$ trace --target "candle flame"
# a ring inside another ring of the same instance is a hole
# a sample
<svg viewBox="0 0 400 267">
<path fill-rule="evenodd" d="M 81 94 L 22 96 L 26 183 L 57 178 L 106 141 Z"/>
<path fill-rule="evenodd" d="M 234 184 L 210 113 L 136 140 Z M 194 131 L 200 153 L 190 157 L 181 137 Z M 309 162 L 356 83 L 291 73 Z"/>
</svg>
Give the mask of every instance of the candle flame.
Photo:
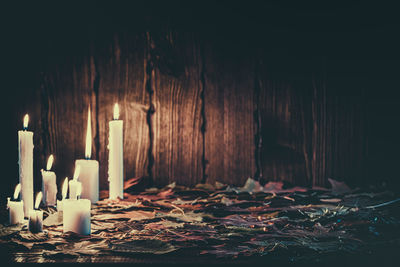
<svg viewBox="0 0 400 267">
<path fill-rule="evenodd" d="M 79 183 L 78 182 L 76 194 L 78 200 L 82 192 L 82 185 L 83 184 Z"/>
<path fill-rule="evenodd" d="M 47 162 L 46 170 L 49 171 L 51 168 L 54 161 L 54 159 L 53 155 L 50 155 Z"/>
<path fill-rule="evenodd" d="M 42 199 L 42 192 L 39 192 L 36 197 L 35 205 L 35 209 L 38 209 L 41 201 Z"/>
<path fill-rule="evenodd" d="M 62 199 L 66 199 L 68 187 L 68 177 L 66 177 L 63 184 L 62 189 Z"/>
<path fill-rule="evenodd" d="M 29 119 L 29 115 L 27 113 L 24 117 L 23 122 L 23 128 L 26 129 L 28 128 Z"/>
<path fill-rule="evenodd" d="M 114 120 L 118 120 L 120 115 L 119 107 L 118 103 L 115 103 L 114 108 L 113 114 L 113 118 Z"/>
<path fill-rule="evenodd" d="M 76 180 L 78 179 L 80 172 L 80 165 L 77 165 L 75 169 L 75 170 L 74 174 L 73 179 Z"/>
<path fill-rule="evenodd" d="M 91 156 L 91 151 L 92 141 L 91 124 L 91 119 L 90 106 L 88 109 L 88 117 L 87 126 L 86 143 L 85 152 L 85 156 L 88 160 Z"/>
<path fill-rule="evenodd" d="M 14 199 L 17 199 L 19 195 L 21 189 L 21 185 L 19 182 L 15 188 L 14 195 Z"/>
</svg>

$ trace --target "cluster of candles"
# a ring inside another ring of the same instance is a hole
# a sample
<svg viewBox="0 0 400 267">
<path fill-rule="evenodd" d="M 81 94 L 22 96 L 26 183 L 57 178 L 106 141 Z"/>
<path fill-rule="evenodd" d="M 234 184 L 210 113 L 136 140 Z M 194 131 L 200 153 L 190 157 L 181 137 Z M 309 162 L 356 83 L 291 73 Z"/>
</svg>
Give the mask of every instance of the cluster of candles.
<svg viewBox="0 0 400 267">
<path fill-rule="evenodd" d="M 99 162 L 96 160 L 91 160 L 91 148 L 92 144 L 91 123 L 90 106 L 88 112 L 88 116 L 86 138 L 85 159 L 79 159 L 75 161 L 75 172 L 72 180 L 68 181 L 68 177 L 66 177 L 62 186 L 62 199 L 57 201 L 57 196 L 56 174 L 51 169 L 54 159 L 53 155 L 50 155 L 47 162 L 46 170 L 41 169 L 42 179 L 42 191 L 38 193 L 33 204 L 33 132 L 27 130 L 29 118 L 28 114 L 24 116 L 23 125 L 23 130 L 18 131 L 19 173 L 19 183 L 16 187 L 14 192 L 13 199 L 8 198 L 7 207 L 9 210 L 9 220 L 10 224 L 24 223 L 24 218 L 29 218 L 28 229 L 32 232 L 41 232 L 43 228 L 43 212 L 39 208 L 41 202 L 47 206 L 56 206 L 58 213 L 63 219 L 63 232 L 71 231 L 79 234 L 86 235 L 90 235 L 90 228 L 91 204 L 96 203 L 99 199 Z M 119 119 L 119 106 L 115 103 L 113 120 L 109 122 L 109 163 L 108 167 L 109 195 L 109 199 L 123 199 L 123 121 Z M 69 199 L 67 199 L 67 194 L 69 186 Z"/>
</svg>

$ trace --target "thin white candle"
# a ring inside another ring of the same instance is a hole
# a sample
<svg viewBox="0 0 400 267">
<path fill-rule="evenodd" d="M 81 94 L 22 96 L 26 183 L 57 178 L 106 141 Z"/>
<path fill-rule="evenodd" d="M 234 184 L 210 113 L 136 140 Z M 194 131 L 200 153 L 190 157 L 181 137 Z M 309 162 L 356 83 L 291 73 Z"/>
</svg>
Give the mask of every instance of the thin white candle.
<svg viewBox="0 0 400 267">
<path fill-rule="evenodd" d="M 86 199 L 65 199 L 63 205 L 63 214 L 64 212 L 63 221 L 63 231 L 64 233 L 69 231 L 77 233 L 83 235 L 90 235 L 91 231 L 91 204 L 90 200 Z"/>
<path fill-rule="evenodd" d="M 7 207 L 9 210 L 9 223 L 12 225 L 24 222 L 24 218 L 23 201 L 18 201 L 18 197 L 20 193 L 21 188 L 21 184 L 18 184 L 15 189 L 13 197 L 14 201 L 10 200 L 9 196 L 7 199 Z"/>
<path fill-rule="evenodd" d="M 58 218 L 62 220 L 63 216 L 63 204 L 66 198 L 68 189 L 68 178 L 67 176 L 64 180 L 62 187 L 62 198 L 61 200 L 57 200 L 57 206 Z"/>
<path fill-rule="evenodd" d="M 47 162 L 46 170 L 41 169 L 42 177 L 42 186 L 43 198 L 42 200 L 44 204 L 48 206 L 52 206 L 56 205 L 57 184 L 56 183 L 56 174 L 50 170 L 52 166 L 54 159 L 53 155 L 50 155 Z"/>
<path fill-rule="evenodd" d="M 81 182 L 78 181 L 78 178 L 80 174 L 80 165 L 79 165 L 75 167 L 75 170 L 73 178 L 70 182 L 69 180 L 69 198 L 72 199 L 77 199 L 78 195 L 78 188 L 80 187 L 79 191 L 80 190 L 81 192 L 81 186 L 82 186 Z"/>
<path fill-rule="evenodd" d="M 109 146 L 108 144 L 109 154 L 108 178 L 109 184 L 109 199 L 116 199 L 118 198 L 123 199 L 123 142 L 123 121 L 119 119 L 119 108 L 118 104 L 114 104 L 113 120 L 109 122 Z"/>
<path fill-rule="evenodd" d="M 19 162 L 19 181 L 21 185 L 21 196 L 23 201 L 24 209 L 24 213 L 25 217 L 28 217 L 30 209 L 33 209 L 33 147 L 34 149 L 33 140 L 33 132 L 26 130 L 28 126 L 29 118 L 28 114 L 26 114 L 23 121 L 23 126 L 24 130 L 18 132 L 18 140 Z"/>
<path fill-rule="evenodd" d="M 39 192 L 37 195 L 35 203 L 35 210 L 33 210 L 33 209 L 29 211 L 29 221 L 28 228 L 30 232 L 35 233 L 42 232 L 43 230 L 43 211 L 39 210 L 38 210 L 40 203 L 42 199 L 42 192 Z"/>
<path fill-rule="evenodd" d="M 91 154 L 92 139 L 91 128 L 91 123 L 90 108 L 89 106 L 88 113 L 87 131 L 86 136 L 85 159 L 76 160 L 75 167 L 80 166 L 80 175 L 79 177 L 82 184 L 82 193 L 81 198 L 89 199 L 92 203 L 96 203 L 99 199 L 99 164 L 97 160 L 90 160 Z"/>
</svg>

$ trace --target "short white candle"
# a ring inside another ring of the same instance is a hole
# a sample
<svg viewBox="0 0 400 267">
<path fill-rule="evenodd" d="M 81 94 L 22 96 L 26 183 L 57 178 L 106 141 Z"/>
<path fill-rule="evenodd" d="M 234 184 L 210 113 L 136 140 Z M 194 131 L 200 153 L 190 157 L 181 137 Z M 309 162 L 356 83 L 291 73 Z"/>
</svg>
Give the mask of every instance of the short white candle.
<svg viewBox="0 0 400 267">
<path fill-rule="evenodd" d="M 12 225 L 24 222 L 24 218 L 23 201 L 18 201 L 18 197 L 20 192 L 21 186 L 22 185 L 18 184 L 15 189 L 13 197 L 15 201 L 10 200 L 9 196 L 7 199 L 7 207 L 9 210 L 9 223 Z"/>
<path fill-rule="evenodd" d="M 73 180 L 69 181 L 69 198 L 72 199 L 77 199 L 78 197 L 78 191 L 81 192 L 81 188 L 78 188 L 82 186 L 81 182 L 78 181 L 78 179 L 80 172 L 80 165 L 79 165 L 75 167 L 75 170 Z"/>
<path fill-rule="evenodd" d="M 55 206 L 56 204 L 57 185 L 56 182 L 56 174 L 50 170 L 52 166 L 54 158 L 53 155 L 50 155 L 47 162 L 46 170 L 41 169 L 42 177 L 42 183 L 43 201 L 44 205 L 49 206 Z"/>
<path fill-rule="evenodd" d="M 79 179 L 82 184 L 82 192 L 81 197 L 85 199 L 89 199 L 92 203 L 96 203 L 99 199 L 99 164 L 97 160 L 90 160 L 91 154 L 92 139 L 91 128 L 91 123 L 90 108 L 89 106 L 88 115 L 87 129 L 86 140 L 85 155 L 86 159 L 76 160 L 75 165 L 76 169 L 80 165 L 80 172 Z"/>
<path fill-rule="evenodd" d="M 23 126 L 24 130 L 18 132 L 18 141 L 19 163 L 19 179 L 21 186 L 21 196 L 23 201 L 24 209 L 24 213 L 25 217 L 28 217 L 29 210 L 33 208 L 33 147 L 34 149 L 33 140 L 33 132 L 25 130 L 28 128 L 29 117 L 27 113 L 24 118 Z"/>
<path fill-rule="evenodd" d="M 118 104 L 115 104 L 114 109 L 113 120 L 109 122 L 109 143 L 108 147 L 109 151 L 108 179 L 109 183 L 109 199 L 116 199 L 118 198 L 123 199 L 123 180 L 124 182 L 123 173 L 123 120 L 118 120 L 119 116 L 119 109 Z"/>
<path fill-rule="evenodd" d="M 63 202 L 63 233 L 70 231 L 83 235 L 90 235 L 91 231 L 91 204 L 90 200 L 86 199 L 65 199 Z"/>
<path fill-rule="evenodd" d="M 28 228 L 30 232 L 35 233 L 42 232 L 43 230 L 43 211 L 39 210 L 37 210 L 39 207 L 40 203 L 42 199 L 42 192 L 39 192 L 36 198 L 35 205 L 35 210 L 33 210 L 33 209 L 29 211 L 29 221 Z"/>
</svg>

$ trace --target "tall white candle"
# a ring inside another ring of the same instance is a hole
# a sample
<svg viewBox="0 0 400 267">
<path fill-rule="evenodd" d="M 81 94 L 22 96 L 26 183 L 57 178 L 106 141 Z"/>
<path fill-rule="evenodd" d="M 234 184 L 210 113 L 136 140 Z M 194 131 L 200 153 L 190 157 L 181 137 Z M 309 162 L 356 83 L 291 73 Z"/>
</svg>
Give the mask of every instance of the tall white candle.
<svg viewBox="0 0 400 267">
<path fill-rule="evenodd" d="M 81 198 L 89 199 L 92 203 L 96 203 L 99 199 L 99 164 L 97 160 L 90 160 L 91 154 L 92 139 L 91 130 L 91 123 L 90 108 L 89 106 L 88 115 L 87 129 L 86 140 L 85 155 L 86 159 L 75 160 L 75 167 L 80 166 L 80 175 L 79 177 L 82 184 L 82 191 Z"/>
<path fill-rule="evenodd" d="M 78 181 L 78 179 L 80 172 L 80 165 L 77 165 L 75 169 L 73 180 L 69 181 L 69 198 L 72 199 L 77 199 L 78 197 L 78 192 L 81 192 L 82 188 L 80 187 L 82 186 L 81 182 Z"/>
<path fill-rule="evenodd" d="M 90 200 L 86 199 L 65 199 L 63 202 L 63 233 L 70 231 L 83 235 L 90 235 L 91 231 L 91 204 Z M 78 197 L 80 192 L 78 190 Z"/>
<path fill-rule="evenodd" d="M 41 169 L 42 177 L 42 186 L 43 198 L 42 200 L 45 205 L 50 206 L 55 206 L 56 204 L 57 185 L 56 182 L 56 174 L 50 170 L 52 166 L 54 159 L 53 155 L 50 155 L 47 162 L 46 170 Z"/>
<path fill-rule="evenodd" d="M 35 205 L 35 210 L 31 209 L 29 212 L 29 221 L 28 228 L 30 232 L 35 233 L 42 232 L 43 230 L 43 211 L 39 210 L 38 210 L 40 203 L 42 199 L 42 192 L 39 192 L 36 198 Z"/>
<path fill-rule="evenodd" d="M 124 182 L 123 173 L 123 121 L 119 120 L 119 109 L 118 104 L 115 104 L 114 109 L 113 120 L 109 122 L 109 146 L 108 144 L 109 154 L 108 178 L 109 184 L 109 199 L 116 199 L 118 198 L 123 199 L 123 180 Z"/>
<path fill-rule="evenodd" d="M 27 113 L 24 118 L 23 126 L 24 130 L 18 132 L 18 140 L 19 162 L 19 179 L 21 186 L 21 196 L 23 201 L 24 209 L 24 213 L 25 217 L 28 217 L 30 209 L 33 209 L 33 147 L 34 149 L 33 140 L 33 132 L 25 130 L 28 128 L 29 117 Z"/>
<path fill-rule="evenodd" d="M 7 207 L 9 210 L 9 222 L 11 225 L 15 224 L 22 223 L 24 222 L 24 218 L 23 201 L 18 201 L 18 197 L 20 192 L 21 186 L 22 185 L 18 184 L 15 189 L 14 193 L 13 198 L 15 201 L 10 200 L 9 196 L 7 199 Z"/>
</svg>

